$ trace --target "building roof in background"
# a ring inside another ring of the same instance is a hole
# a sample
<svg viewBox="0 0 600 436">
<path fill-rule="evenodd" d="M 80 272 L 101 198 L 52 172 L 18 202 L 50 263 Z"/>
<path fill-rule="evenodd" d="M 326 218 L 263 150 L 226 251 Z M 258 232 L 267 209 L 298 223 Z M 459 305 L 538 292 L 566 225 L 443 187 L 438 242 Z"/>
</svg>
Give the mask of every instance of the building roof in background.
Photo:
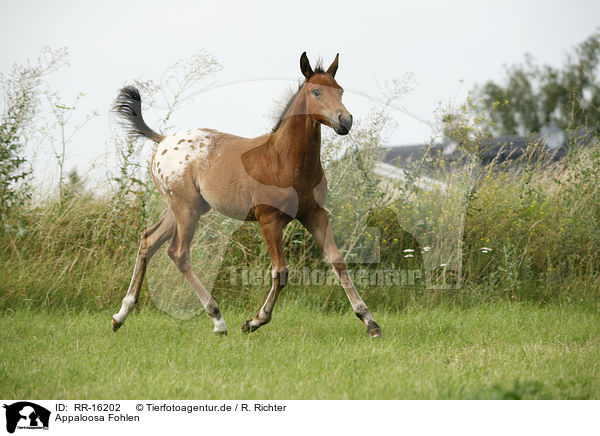
<svg viewBox="0 0 600 436">
<path fill-rule="evenodd" d="M 486 139 L 481 145 L 478 153 L 482 164 L 486 165 L 495 162 L 517 161 L 529 148 L 532 153 L 540 156 L 547 155 L 554 161 L 562 159 L 571 147 L 584 147 L 590 144 L 599 133 L 585 127 L 568 132 L 563 132 L 559 130 L 551 130 L 541 134 L 534 134 L 529 136 L 507 135 Z M 408 166 L 420 162 L 428 151 L 432 156 L 438 156 L 449 161 L 455 161 L 465 155 L 459 152 L 456 142 L 449 140 L 443 144 L 420 144 L 401 146 L 391 146 L 385 151 L 382 159 L 383 163 L 399 166 Z"/>
</svg>

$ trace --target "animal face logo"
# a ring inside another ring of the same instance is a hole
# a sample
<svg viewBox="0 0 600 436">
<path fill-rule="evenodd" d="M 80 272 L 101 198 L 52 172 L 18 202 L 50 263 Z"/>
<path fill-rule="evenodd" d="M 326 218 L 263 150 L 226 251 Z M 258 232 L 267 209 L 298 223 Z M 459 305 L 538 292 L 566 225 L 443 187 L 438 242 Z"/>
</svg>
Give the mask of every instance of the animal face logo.
<svg viewBox="0 0 600 436">
<path fill-rule="evenodd" d="M 50 415 L 50 411 L 34 403 L 22 401 L 23 402 L 17 402 L 10 405 L 2 405 L 6 410 L 6 428 L 9 433 L 14 433 L 16 428 L 33 429 L 48 429 Z"/>
</svg>

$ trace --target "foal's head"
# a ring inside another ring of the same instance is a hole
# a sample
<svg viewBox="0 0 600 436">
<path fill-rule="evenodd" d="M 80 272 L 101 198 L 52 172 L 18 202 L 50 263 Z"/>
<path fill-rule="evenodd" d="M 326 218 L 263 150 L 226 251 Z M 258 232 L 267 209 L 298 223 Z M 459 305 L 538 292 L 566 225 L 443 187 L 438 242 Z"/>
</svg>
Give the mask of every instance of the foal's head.
<svg viewBox="0 0 600 436">
<path fill-rule="evenodd" d="M 305 51 L 301 56 L 300 61 L 300 65 L 302 73 L 305 77 L 305 82 L 300 91 L 306 102 L 306 108 L 309 115 L 314 121 L 331 127 L 337 134 L 342 135 L 348 134 L 351 128 L 353 120 L 352 116 L 341 102 L 343 90 L 335 80 L 335 76 L 338 66 L 339 53 L 326 71 L 318 66 L 314 72 L 311 67 Z"/>
</svg>

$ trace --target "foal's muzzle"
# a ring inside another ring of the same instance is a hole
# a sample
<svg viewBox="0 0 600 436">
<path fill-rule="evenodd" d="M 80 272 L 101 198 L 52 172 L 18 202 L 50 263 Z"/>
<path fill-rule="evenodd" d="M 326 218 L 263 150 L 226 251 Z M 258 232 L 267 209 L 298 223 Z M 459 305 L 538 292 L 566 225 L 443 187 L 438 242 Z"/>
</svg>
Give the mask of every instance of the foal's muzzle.
<svg viewBox="0 0 600 436">
<path fill-rule="evenodd" d="M 341 113 L 338 117 L 338 120 L 337 127 L 334 129 L 338 135 L 344 135 L 348 134 L 351 128 L 353 123 L 353 119 L 351 113 L 344 117 Z"/>
</svg>

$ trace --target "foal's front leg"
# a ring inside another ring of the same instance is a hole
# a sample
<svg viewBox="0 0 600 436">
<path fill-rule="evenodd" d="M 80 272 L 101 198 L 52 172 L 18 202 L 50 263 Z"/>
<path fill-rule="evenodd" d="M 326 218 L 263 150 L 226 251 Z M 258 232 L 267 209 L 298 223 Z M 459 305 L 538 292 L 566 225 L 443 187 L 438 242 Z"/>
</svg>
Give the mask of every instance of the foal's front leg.
<svg viewBox="0 0 600 436">
<path fill-rule="evenodd" d="M 261 209 L 257 214 L 257 218 L 261 228 L 264 240 L 272 262 L 272 287 L 264 304 L 257 315 L 252 319 L 245 322 L 242 326 L 242 332 L 249 333 L 254 331 L 271 320 L 273 308 L 280 292 L 286 284 L 287 280 L 287 271 L 283 251 L 283 228 L 289 223 L 290 218 L 277 209 L 269 207 Z"/>
<path fill-rule="evenodd" d="M 318 246 L 323 252 L 326 259 L 332 266 L 336 274 L 340 280 L 355 313 L 360 320 L 366 325 L 368 333 L 373 337 L 381 337 L 382 333 L 380 328 L 373 318 L 368 308 L 358 293 L 348 273 L 347 266 L 335 243 L 331 229 L 327 213 L 322 207 L 316 207 L 314 211 L 301 219 L 302 223 L 313 236 Z"/>
</svg>

